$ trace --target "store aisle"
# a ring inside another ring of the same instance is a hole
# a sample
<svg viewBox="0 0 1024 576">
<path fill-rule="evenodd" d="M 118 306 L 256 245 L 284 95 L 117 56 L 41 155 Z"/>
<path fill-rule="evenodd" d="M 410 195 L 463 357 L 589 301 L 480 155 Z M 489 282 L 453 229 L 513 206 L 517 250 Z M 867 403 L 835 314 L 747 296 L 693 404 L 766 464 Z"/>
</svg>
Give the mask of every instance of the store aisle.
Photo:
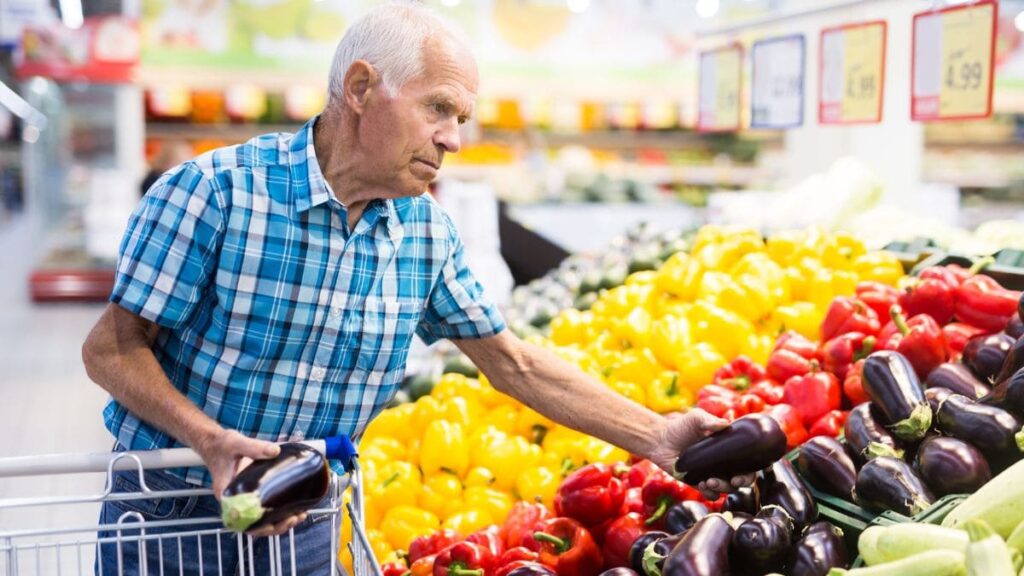
<svg viewBox="0 0 1024 576">
<path fill-rule="evenodd" d="M 0 457 L 53 453 L 108 450 L 111 444 L 110 436 L 103 427 L 100 414 L 107 395 L 88 380 L 80 359 L 80 345 L 102 310 L 102 305 L 33 305 L 28 298 L 27 279 L 38 254 L 38 233 L 26 217 L 6 223 L 0 231 L 0 303 L 0 417 Z M 95 494 L 103 490 L 102 474 L 6 479 L 0 479 L 0 497 L 18 497 Z M 94 504 L 0 511 L 0 532 L 14 529 L 68 527 L 95 523 L 98 509 Z"/>
</svg>

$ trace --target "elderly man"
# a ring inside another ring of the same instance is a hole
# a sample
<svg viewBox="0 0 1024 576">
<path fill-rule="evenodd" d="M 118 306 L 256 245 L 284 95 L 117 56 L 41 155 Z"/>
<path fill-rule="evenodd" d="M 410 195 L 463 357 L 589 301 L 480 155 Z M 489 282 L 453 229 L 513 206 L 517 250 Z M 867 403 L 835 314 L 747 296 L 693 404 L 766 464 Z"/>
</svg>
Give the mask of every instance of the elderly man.
<svg viewBox="0 0 1024 576">
<path fill-rule="evenodd" d="M 210 483 L 218 496 L 244 459 L 274 457 L 277 441 L 360 433 L 398 388 L 413 333 L 428 342 L 449 338 L 477 364 L 496 388 L 553 419 L 670 467 L 682 449 L 725 423 L 699 410 L 668 419 L 627 400 L 544 349 L 524 343 L 511 334 L 464 262 L 461 241 L 449 218 L 424 191 L 437 174 L 446 154 L 460 150 L 459 126 L 472 115 L 478 86 L 477 67 L 462 37 L 425 8 L 411 3 L 378 7 L 353 24 L 339 44 L 331 70 L 329 100 L 323 112 L 295 134 L 272 134 L 208 153 L 166 172 L 148 192 L 126 230 L 112 301 L 82 348 L 89 376 L 112 396 L 103 416 L 120 449 L 149 449 L 189 445 L 201 455 L 208 468 L 146 473 L 149 488 L 172 489 Z M 295 516 L 254 534 L 269 535 L 295 528 L 296 548 L 319 552 L 296 555 L 300 574 L 326 571 L 331 526 Z M 151 520 L 217 515 L 214 498 L 183 498 L 151 503 L 106 502 L 100 521 L 114 523 L 126 511 L 138 511 Z M 180 544 L 186 574 L 237 562 L 235 546 L 208 539 L 201 552 L 194 541 Z M 116 552 L 102 549 L 97 563 L 116 573 Z M 118 474 L 117 489 L 137 490 L 135 474 Z M 179 551 L 168 542 L 161 562 L 175 566 Z M 728 483 L 711 479 L 708 491 L 727 491 Z M 140 560 L 126 547 L 124 567 Z M 149 563 L 161 560 L 150 544 Z"/>
</svg>

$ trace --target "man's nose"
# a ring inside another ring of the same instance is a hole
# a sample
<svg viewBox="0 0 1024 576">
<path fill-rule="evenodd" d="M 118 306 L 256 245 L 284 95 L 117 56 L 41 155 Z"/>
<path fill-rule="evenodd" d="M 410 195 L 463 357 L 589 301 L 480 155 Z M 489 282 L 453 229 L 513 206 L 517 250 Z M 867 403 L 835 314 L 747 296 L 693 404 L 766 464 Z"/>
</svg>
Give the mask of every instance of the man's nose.
<svg viewBox="0 0 1024 576">
<path fill-rule="evenodd" d="M 441 146 L 447 153 L 454 153 L 459 151 L 461 144 L 459 130 L 459 126 L 457 118 L 451 118 L 443 123 L 435 133 L 434 142 L 436 145 Z"/>
</svg>

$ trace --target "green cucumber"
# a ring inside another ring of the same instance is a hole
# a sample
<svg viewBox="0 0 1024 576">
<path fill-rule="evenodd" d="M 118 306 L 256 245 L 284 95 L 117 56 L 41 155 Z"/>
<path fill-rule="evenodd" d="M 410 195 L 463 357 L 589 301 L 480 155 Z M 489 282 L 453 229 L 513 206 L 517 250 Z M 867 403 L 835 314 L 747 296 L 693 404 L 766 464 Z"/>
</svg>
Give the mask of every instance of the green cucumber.
<svg viewBox="0 0 1024 576">
<path fill-rule="evenodd" d="M 870 567 L 848 570 L 833 568 L 828 572 L 828 576 L 962 576 L 966 575 L 965 557 L 963 553 L 951 550 L 932 550 L 907 557 L 897 561 Z"/>
<path fill-rule="evenodd" d="M 971 541 L 967 548 L 966 557 L 966 564 L 968 576 L 1015 576 L 1016 572 L 1010 551 L 1003 539 L 998 536 L 987 523 L 982 520 L 971 520 L 964 523 Z"/>
<path fill-rule="evenodd" d="M 970 540 L 964 531 L 927 524 L 904 523 L 887 526 L 870 526 L 859 536 L 858 549 L 866 565 L 871 566 L 892 562 L 930 550 L 951 550 L 964 553 Z"/>
<path fill-rule="evenodd" d="M 991 480 L 949 513 L 942 522 L 942 526 L 954 528 L 962 528 L 968 520 L 977 519 L 984 520 L 1002 538 L 1007 538 L 1024 519 L 1024 460 L 1015 464 Z"/>
</svg>

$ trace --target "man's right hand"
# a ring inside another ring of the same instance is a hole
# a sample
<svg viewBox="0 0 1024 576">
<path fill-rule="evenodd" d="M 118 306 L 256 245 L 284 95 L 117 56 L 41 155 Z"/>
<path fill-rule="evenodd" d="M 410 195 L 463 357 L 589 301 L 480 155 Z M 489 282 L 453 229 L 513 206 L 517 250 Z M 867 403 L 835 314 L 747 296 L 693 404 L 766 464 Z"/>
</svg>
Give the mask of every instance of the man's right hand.
<svg viewBox="0 0 1024 576">
<path fill-rule="evenodd" d="M 280 451 L 279 445 L 270 442 L 249 438 L 233 430 L 221 430 L 205 442 L 193 447 L 204 461 L 212 477 L 212 489 L 216 499 L 220 500 L 223 490 L 238 472 L 250 464 L 252 460 L 276 457 Z M 306 513 L 290 516 L 270 526 L 246 532 L 255 537 L 269 536 L 285 533 L 305 519 Z"/>
</svg>

